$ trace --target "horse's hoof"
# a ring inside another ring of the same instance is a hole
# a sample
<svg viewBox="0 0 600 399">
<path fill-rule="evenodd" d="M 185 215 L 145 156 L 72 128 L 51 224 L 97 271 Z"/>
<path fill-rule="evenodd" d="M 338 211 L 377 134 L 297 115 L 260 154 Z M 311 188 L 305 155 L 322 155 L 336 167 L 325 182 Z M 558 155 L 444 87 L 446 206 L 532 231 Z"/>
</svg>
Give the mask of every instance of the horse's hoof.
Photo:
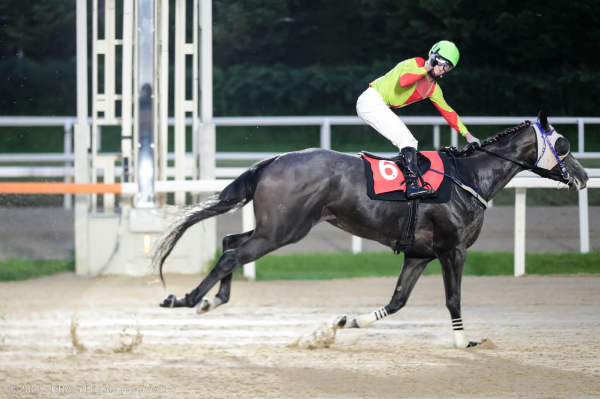
<svg viewBox="0 0 600 399">
<path fill-rule="evenodd" d="M 174 307 L 176 299 L 176 297 L 174 293 L 170 293 L 167 297 L 166 296 L 160 304 L 161 307 L 172 308 Z"/>
<path fill-rule="evenodd" d="M 471 341 L 470 341 L 468 345 L 467 344 L 467 348 L 475 347 L 475 346 L 479 345 L 479 343 Z"/>
<path fill-rule="evenodd" d="M 208 312 L 211 308 L 212 304 L 210 300 L 206 298 L 203 298 L 201 302 L 197 305 L 196 309 L 196 313 L 198 314 L 202 314 Z"/>
<path fill-rule="evenodd" d="M 334 321 L 333 326 L 334 329 L 342 329 L 345 327 L 347 320 L 347 316 L 345 315 L 341 315 L 343 316 L 340 316 Z"/>
</svg>

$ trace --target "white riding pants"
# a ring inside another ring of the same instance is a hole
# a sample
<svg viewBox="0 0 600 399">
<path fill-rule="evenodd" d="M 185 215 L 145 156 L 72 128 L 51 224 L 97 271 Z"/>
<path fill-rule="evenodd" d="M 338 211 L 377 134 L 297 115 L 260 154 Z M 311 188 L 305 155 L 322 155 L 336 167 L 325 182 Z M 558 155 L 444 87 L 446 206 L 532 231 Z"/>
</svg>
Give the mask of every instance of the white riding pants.
<svg viewBox="0 0 600 399">
<path fill-rule="evenodd" d="M 359 117 L 385 137 L 392 142 L 392 144 L 400 149 L 407 147 L 411 147 L 418 148 L 418 142 L 397 115 L 390 109 L 381 96 L 374 88 L 370 87 L 361 94 L 357 101 L 356 109 Z"/>
</svg>

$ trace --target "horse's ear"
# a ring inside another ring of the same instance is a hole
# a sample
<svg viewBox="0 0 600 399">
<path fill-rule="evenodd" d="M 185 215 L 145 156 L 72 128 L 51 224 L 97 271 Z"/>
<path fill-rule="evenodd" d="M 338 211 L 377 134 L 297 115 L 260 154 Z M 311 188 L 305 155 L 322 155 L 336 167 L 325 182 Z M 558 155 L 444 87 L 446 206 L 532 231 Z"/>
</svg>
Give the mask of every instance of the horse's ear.
<svg viewBox="0 0 600 399">
<path fill-rule="evenodd" d="M 540 111 L 538 115 L 538 120 L 544 129 L 546 133 L 550 131 L 551 130 L 547 117 L 543 111 Z"/>
</svg>

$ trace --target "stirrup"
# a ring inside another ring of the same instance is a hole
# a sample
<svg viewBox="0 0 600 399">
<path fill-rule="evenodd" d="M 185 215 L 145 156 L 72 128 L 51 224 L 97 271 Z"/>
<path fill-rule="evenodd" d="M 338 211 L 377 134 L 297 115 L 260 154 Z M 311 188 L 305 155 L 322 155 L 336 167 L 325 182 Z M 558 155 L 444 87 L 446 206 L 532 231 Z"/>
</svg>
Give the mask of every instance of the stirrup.
<svg viewBox="0 0 600 399">
<path fill-rule="evenodd" d="M 421 183 L 421 189 L 420 193 L 425 193 L 423 197 L 420 198 L 427 199 L 437 198 L 438 194 L 428 182 L 425 182 L 419 170 L 418 177 Z"/>
<path fill-rule="evenodd" d="M 407 186 L 406 191 L 406 198 L 410 200 L 411 199 L 426 199 L 435 198 L 437 197 L 437 193 L 432 189 L 425 189 L 421 188 L 421 190 L 414 192 L 410 192 L 409 194 L 409 189 Z"/>
</svg>

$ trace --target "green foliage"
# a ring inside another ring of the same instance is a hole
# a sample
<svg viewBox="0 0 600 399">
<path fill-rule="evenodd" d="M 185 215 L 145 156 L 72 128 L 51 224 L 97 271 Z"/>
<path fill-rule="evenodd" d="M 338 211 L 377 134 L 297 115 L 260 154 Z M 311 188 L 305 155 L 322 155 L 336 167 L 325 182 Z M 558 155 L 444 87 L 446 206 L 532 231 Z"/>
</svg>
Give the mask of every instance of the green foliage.
<svg viewBox="0 0 600 399">
<path fill-rule="evenodd" d="M 303 280 L 364 277 L 375 276 L 397 276 L 400 272 L 403 259 L 403 255 L 397 256 L 390 252 L 352 254 L 345 253 L 325 254 L 297 254 L 276 256 L 269 255 L 257 261 L 257 280 L 276 280 L 280 279 Z M 548 275 L 553 274 L 600 273 L 600 252 L 585 254 L 574 253 L 556 254 L 526 254 L 526 269 L 528 274 Z M 464 275 L 471 276 L 490 276 L 513 275 L 514 253 L 495 253 L 473 252 L 469 251 L 467 257 L 464 268 Z M 441 275 L 441 266 L 438 260 L 434 260 L 426 268 L 423 275 Z"/>
<path fill-rule="evenodd" d="M 76 114 L 76 70 L 75 59 L 61 60 L 36 61 L 17 57 L 11 57 L 0 60 L 0 94 L 0 115 L 65 116 L 72 116 Z"/>
<path fill-rule="evenodd" d="M 303 68 L 290 68 L 281 64 L 269 67 L 240 65 L 221 70 L 215 70 L 215 115 L 229 116 L 242 115 L 248 116 L 261 115 L 355 115 L 356 98 L 368 87 L 369 82 L 386 73 L 394 66 L 394 62 L 376 62 L 366 66 L 314 66 Z M 460 115 L 498 115 L 509 116 L 536 115 L 541 108 L 550 116 L 591 116 L 597 114 L 593 94 L 600 90 L 600 73 L 560 68 L 548 71 L 542 76 L 532 72 L 515 75 L 500 68 L 459 68 L 440 82 L 447 101 Z M 396 111 L 401 115 L 440 115 L 430 101 L 422 101 Z"/>
<path fill-rule="evenodd" d="M 21 58 L 26 59 L 44 60 L 53 59 L 67 59 L 75 55 L 75 2 L 71 0 L 3 0 L 0 4 L 0 15 L 2 23 L 0 25 L 0 36 L 1 40 L 0 55 L 16 55 Z M 3 78 L 6 75 L 0 74 Z"/>
<path fill-rule="evenodd" d="M 75 265 L 74 261 L 51 260 L 32 260 L 28 261 L 22 260 L 9 260 L 0 262 L 0 281 L 17 281 L 65 272 L 75 271 Z"/>
<path fill-rule="evenodd" d="M 325 2 L 313 0 L 213 0 L 214 11 L 215 115 L 354 115 L 356 99 L 372 80 L 386 73 L 397 63 L 409 57 L 425 56 L 432 45 L 442 39 L 455 41 L 461 53 L 460 66 L 440 82 L 449 103 L 461 115 L 531 115 L 543 108 L 549 116 L 596 115 L 594 94 L 600 87 L 600 74 L 594 70 L 600 59 L 596 44 L 600 39 L 600 16 L 593 2 L 548 0 L 507 0 L 488 2 L 465 0 L 450 2 L 438 0 L 332 0 Z M 0 115 L 75 115 L 75 3 L 71 0 L 6 0 L 0 4 L 0 89 Z M 400 110 L 403 115 L 438 114 L 428 101 Z M 171 12 L 171 50 L 174 34 L 174 12 Z M 174 10 L 174 0 L 170 0 L 170 10 Z M 87 22 L 91 28 L 91 11 Z M 118 37 L 121 29 L 118 17 Z"/>
</svg>

